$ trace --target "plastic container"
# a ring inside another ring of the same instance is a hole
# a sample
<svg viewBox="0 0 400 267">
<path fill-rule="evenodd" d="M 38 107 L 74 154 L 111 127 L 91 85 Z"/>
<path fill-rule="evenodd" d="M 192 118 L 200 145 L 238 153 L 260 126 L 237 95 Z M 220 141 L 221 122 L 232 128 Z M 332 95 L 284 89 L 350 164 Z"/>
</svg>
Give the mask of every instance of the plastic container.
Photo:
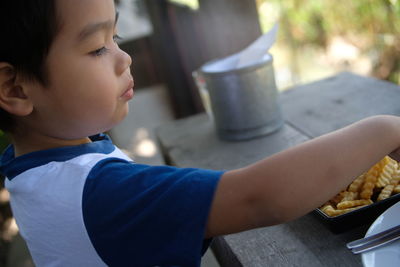
<svg viewBox="0 0 400 267">
<path fill-rule="evenodd" d="M 400 193 L 388 198 L 374 203 L 361 208 L 338 216 L 332 217 L 327 215 L 319 209 L 315 210 L 316 215 L 320 218 L 327 227 L 334 233 L 341 233 L 363 225 L 369 225 L 373 223 L 377 217 L 378 217 L 387 209 L 391 206 L 400 201 Z"/>
</svg>

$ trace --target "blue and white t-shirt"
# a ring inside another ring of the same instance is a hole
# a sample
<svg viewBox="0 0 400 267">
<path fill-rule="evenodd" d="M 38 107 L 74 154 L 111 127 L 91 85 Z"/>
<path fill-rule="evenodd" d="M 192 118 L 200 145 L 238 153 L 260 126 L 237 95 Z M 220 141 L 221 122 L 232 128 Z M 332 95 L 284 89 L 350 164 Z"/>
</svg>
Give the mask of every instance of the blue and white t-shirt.
<svg viewBox="0 0 400 267">
<path fill-rule="evenodd" d="M 197 169 L 179 168 L 168 166 L 148 166 L 135 163 L 112 144 L 106 134 L 92 137 L 92 143 L 77 146 L 52 149 L 23 155 L 15 159 L 12 145 L 7 149 L 0 160 L 0 171 L 7 177 L 5 183 L 11 195 L 11 206 L 22 236 L 26 241 L 36 266 L 138 266 L 199 266 L 202 254 L 208 243 L 204 237 L 210 206 L 219 180 L 223 172 Z"/>
</svg>

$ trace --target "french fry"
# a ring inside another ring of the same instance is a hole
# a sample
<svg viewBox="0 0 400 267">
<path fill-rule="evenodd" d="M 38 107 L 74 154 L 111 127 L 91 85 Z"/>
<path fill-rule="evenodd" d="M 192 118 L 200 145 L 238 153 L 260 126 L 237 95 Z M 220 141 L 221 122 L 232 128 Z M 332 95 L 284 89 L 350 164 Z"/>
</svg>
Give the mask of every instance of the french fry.
<svg viewBox="0 0 400 267">
<path fill-rule="evenodd" d="M 334 209 L 332 205 L 328 205 L 323 207 L 322 206 L 321 211 L 322 211 L 329 216 L 333 217 L 336 216 L 344 214 L 348 212 L 353 211 L 355 210 L 363 207 L 367 205 L 364 205 L 351 208 L 343 209 Z"/>
<path fill-rule="evenodd" d="M 391 159 L 389 159 L 387 164 L 383 167 L 382 171 L 379 176 L 377 180 L 376 186 L 381 188 L 384 187 L 389 184 L 392 178 L 392 176 L 395 172 L 397 170 L 398 166 L 397 162 Z"/>
<path fill-rule="evenodd" d="M 353 181 L 348 188 L 348 191 L 351 192 L 359 192 L 364 182 L 366 174 L 362 174 Z"/>
<path fill-rule="evenodd" d="M 337 206 L 338 209 L 344 209 L 351 208 L 359 206 L 368 205 L 373 203 L 373 201 L 369 199 L 368 200 L 364 199 L 360 199 L 356 200 L 351 200 L 340 202 Z"/>
<path fill-rule="evenodd" d="M 378 173 L 376 169 L 371 169 L 373 170 L 368 171 L 366 175 L 365 181 L 362 187 L 360 194 L 361 199 L 371 199 L 372 194 L 373 196 L 373 191 L 375 187 L 377 179 L 377 175 Z"/>
<path fill-rule="evenodd" d="M 400 193 L 400 185 L 398 185 L 394 188 L 393 192 L 396 193 Z"/>
<path fill-rule="evenodd" d="M 390 197 L 393 191 L 395 186 L 391 184 L 390 184 L 386 186 L 385 186 L 380 193 L 377 199 L 378 201 L 386 199 Z"/>
</svg>

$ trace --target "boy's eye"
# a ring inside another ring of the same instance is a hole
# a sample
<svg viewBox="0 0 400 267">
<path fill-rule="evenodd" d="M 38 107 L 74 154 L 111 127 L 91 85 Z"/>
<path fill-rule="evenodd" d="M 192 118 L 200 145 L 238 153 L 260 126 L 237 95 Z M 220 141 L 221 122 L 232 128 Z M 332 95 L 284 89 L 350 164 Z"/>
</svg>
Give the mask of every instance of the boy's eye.
<svg viewBox="0 0 400 267">
<path fill-rule="evenodd" d="M 115 42 L 116 42 L 120 40 L 122 40 L 124 39 L 120 36 L 116 34 L 113 36 L 114 43 Z"/>
<path fill-rule="evenodd" d="M 109 50 L 108 48 L 104 47 L 101 48 L 96 50 L 90 53 L 91 55 L 96 56 L 101 56 L 108 52 Z"/>
<path fill-rule="evenodd" d="M 103 47 L 94 51 L 90 52 L 91 55 L 96 56 L 101 56 L 108 52 L 111 49 L 105 48 L 107 47 Z M 123 40 L 122 39 L 119 35 L 113 35 L 113 40 L 115 43 L 119 40 Z"/>
</svg>

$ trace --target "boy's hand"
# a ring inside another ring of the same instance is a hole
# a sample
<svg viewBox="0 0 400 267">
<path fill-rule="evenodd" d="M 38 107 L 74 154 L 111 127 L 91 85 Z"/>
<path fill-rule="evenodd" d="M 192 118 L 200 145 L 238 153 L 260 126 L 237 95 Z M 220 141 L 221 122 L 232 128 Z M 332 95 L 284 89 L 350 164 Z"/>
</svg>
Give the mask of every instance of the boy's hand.
<svg viewBox="0 0 400 267">
<path fill-rule="evenodd" d="M 216 191 L 208 221 L 206 237 L 211 237 L 285 222 L 294 219 L 307 213 L 321 205 L 350 184 L 357 177 L 368 169 L 385 156 L 389 154 L 395 161 L 400 161 L 400 117 L 383 115 L 368 118 L 331 133 L 327 134 L 273 155 L 268 158 L 241 169 L 227 172 L 223 175 Z"/>
</svg>

